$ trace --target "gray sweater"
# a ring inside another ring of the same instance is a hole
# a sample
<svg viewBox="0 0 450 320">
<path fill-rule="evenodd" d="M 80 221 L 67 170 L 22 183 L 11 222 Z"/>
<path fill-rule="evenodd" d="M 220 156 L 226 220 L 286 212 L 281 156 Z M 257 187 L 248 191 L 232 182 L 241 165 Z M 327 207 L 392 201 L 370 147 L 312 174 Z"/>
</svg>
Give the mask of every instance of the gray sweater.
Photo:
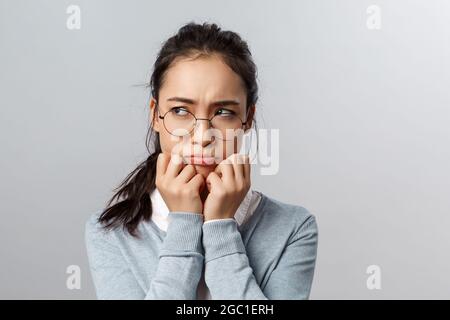
<svg viewBox="0 0 450 320">
<path fill-rule="evenodd" d="M 259 192 L 262 198 L 252 216 L 240 227 L 234 219 L 226 219 L 213 221 L 203 224 L 202 214 L 183 212 L 170 212 L 167 232 L 160 230 L 152 220 L 141 222 L 138 227 L 140 239 L 134 238 L 121 228 L 106 232 L 97 220 L 101 212 L 92 213 L 86 224 L 85 237 L 90 268 L 98 299 L 181 299 L 190 300 L 197 299 L 197 287 L 203 271 L 206 284 L 211 294 L 212 299 L 308 299 L 313 281 L 318 241 L 318 230 L 315 216 L 302 207 L 281 202 Z"/>
</svg>

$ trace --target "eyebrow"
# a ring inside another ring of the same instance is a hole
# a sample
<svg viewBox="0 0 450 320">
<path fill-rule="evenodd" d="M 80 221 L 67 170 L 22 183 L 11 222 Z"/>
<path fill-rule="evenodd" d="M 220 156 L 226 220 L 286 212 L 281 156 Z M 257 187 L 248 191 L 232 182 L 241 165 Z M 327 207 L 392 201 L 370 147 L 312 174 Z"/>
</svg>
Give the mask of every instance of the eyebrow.
<svg viewBox="0 0 450 320">
<path fill-rule="evenodd" d="M 221 101 L 216 101 L 211 103 L 210 106 L 216 106 L 235 105 L 237 106 L 241 104 L 238 101 L 234 100 L 219 100 Z M 173 101 L 182 102 L 188 104 L 196 104 L 196 101 L 193 100 L 188 98 L 180 97 L 170 97 L 172 98 L 168 98 L 167 101 Z"/>
</svg>

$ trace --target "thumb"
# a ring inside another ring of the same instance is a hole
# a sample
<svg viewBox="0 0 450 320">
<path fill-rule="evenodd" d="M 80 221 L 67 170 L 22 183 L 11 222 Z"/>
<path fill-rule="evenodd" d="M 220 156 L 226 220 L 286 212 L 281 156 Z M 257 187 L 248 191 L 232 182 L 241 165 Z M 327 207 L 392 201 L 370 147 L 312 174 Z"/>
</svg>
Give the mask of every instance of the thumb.
<svg viewBox="0 0 450 320">
<path fill-rule="evenodd" d="M 206 185 L 207 185 L 209 191 L 211 191 L 211 188 L 221 183 L 221 180 L 218 174 L 214 171 L 215 172 L 210 172 L 207 177 L 206 181 Z"/>
<path fill-rule="evenodd" d="M 219 178 L 222 177 L 222 168 L 219 164 L 214 170 L 213 173 L 215 173 Z"/>
</svg>

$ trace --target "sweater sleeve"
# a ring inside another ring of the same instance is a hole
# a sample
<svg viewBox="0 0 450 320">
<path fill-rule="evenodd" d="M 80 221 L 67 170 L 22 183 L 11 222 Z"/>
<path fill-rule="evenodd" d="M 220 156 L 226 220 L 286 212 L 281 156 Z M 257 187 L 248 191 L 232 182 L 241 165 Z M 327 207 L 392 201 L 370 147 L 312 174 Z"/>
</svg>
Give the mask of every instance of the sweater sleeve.
<svg viewBox="0 0 450 320">
<path fill-rule="evenodd" d="M 172 299 L 189 300 L 196 299 L 198 283 L 200 279 L 204 261 L 203 250 L 201 241 L 202 233 L 203 216 L 200 214 L 184 212 L 170 212 L 168 217 L 169 223 L 165 238 L 159 254 L 159 262 L 154 276 L 150 282 L 149 290 L 145 292 L 137 281 L 127 262 L 121 253 L 119 248 L 111 238 L 111 234 L 105 234 L 96 221 L 89 220 L 86 226 L 85 238 L 89 263 L 98 299 L 143 299 L 147 300 L 158 299 Z"/>
<path fill-rule="evenodd" d="M 309 298 L 314 273 L 318 239 L 318 232 L 315 217 L 311 214 L 301 226 L 285 248 L 276 266 L 270 275 L 268 281 L 263 289 L 260 288 L 255 278 L 247 256 L 245 247 L 235 221 L 229 220 L 211 222 L 203 225 L 203 244 L 205 252 L 205 281 L 211 293 L 212 299 L 258 300 L 262 299 L 266 300 L 291 299 L 297 300 Z"/>
</svg>

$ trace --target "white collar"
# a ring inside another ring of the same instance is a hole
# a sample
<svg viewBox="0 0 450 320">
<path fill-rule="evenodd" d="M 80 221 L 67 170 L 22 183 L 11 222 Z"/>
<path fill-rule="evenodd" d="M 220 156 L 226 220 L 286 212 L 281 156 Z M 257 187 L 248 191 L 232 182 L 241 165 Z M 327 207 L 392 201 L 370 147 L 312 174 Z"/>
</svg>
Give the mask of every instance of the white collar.
<svg viewBox="0 0 450 320">
<path fill-rule="evenodd" d="M 150 196 L 152 204 L 152 213 L 151 218 L 157 225 L 161 229 L 165 231 L 167 230 L 167 219 L 169 212 L 169 210 L 158 189 L 156 187 Z M 259 199 L 259 195 L 250 188 L 237 210 L 234 217 L 239 226 L 248 218 L 247 215 L 250 216 L 253 212 Z M 249 210 L 250 204 L 254 204 L 252 206 L 253 210 Z"/>
</svg>

